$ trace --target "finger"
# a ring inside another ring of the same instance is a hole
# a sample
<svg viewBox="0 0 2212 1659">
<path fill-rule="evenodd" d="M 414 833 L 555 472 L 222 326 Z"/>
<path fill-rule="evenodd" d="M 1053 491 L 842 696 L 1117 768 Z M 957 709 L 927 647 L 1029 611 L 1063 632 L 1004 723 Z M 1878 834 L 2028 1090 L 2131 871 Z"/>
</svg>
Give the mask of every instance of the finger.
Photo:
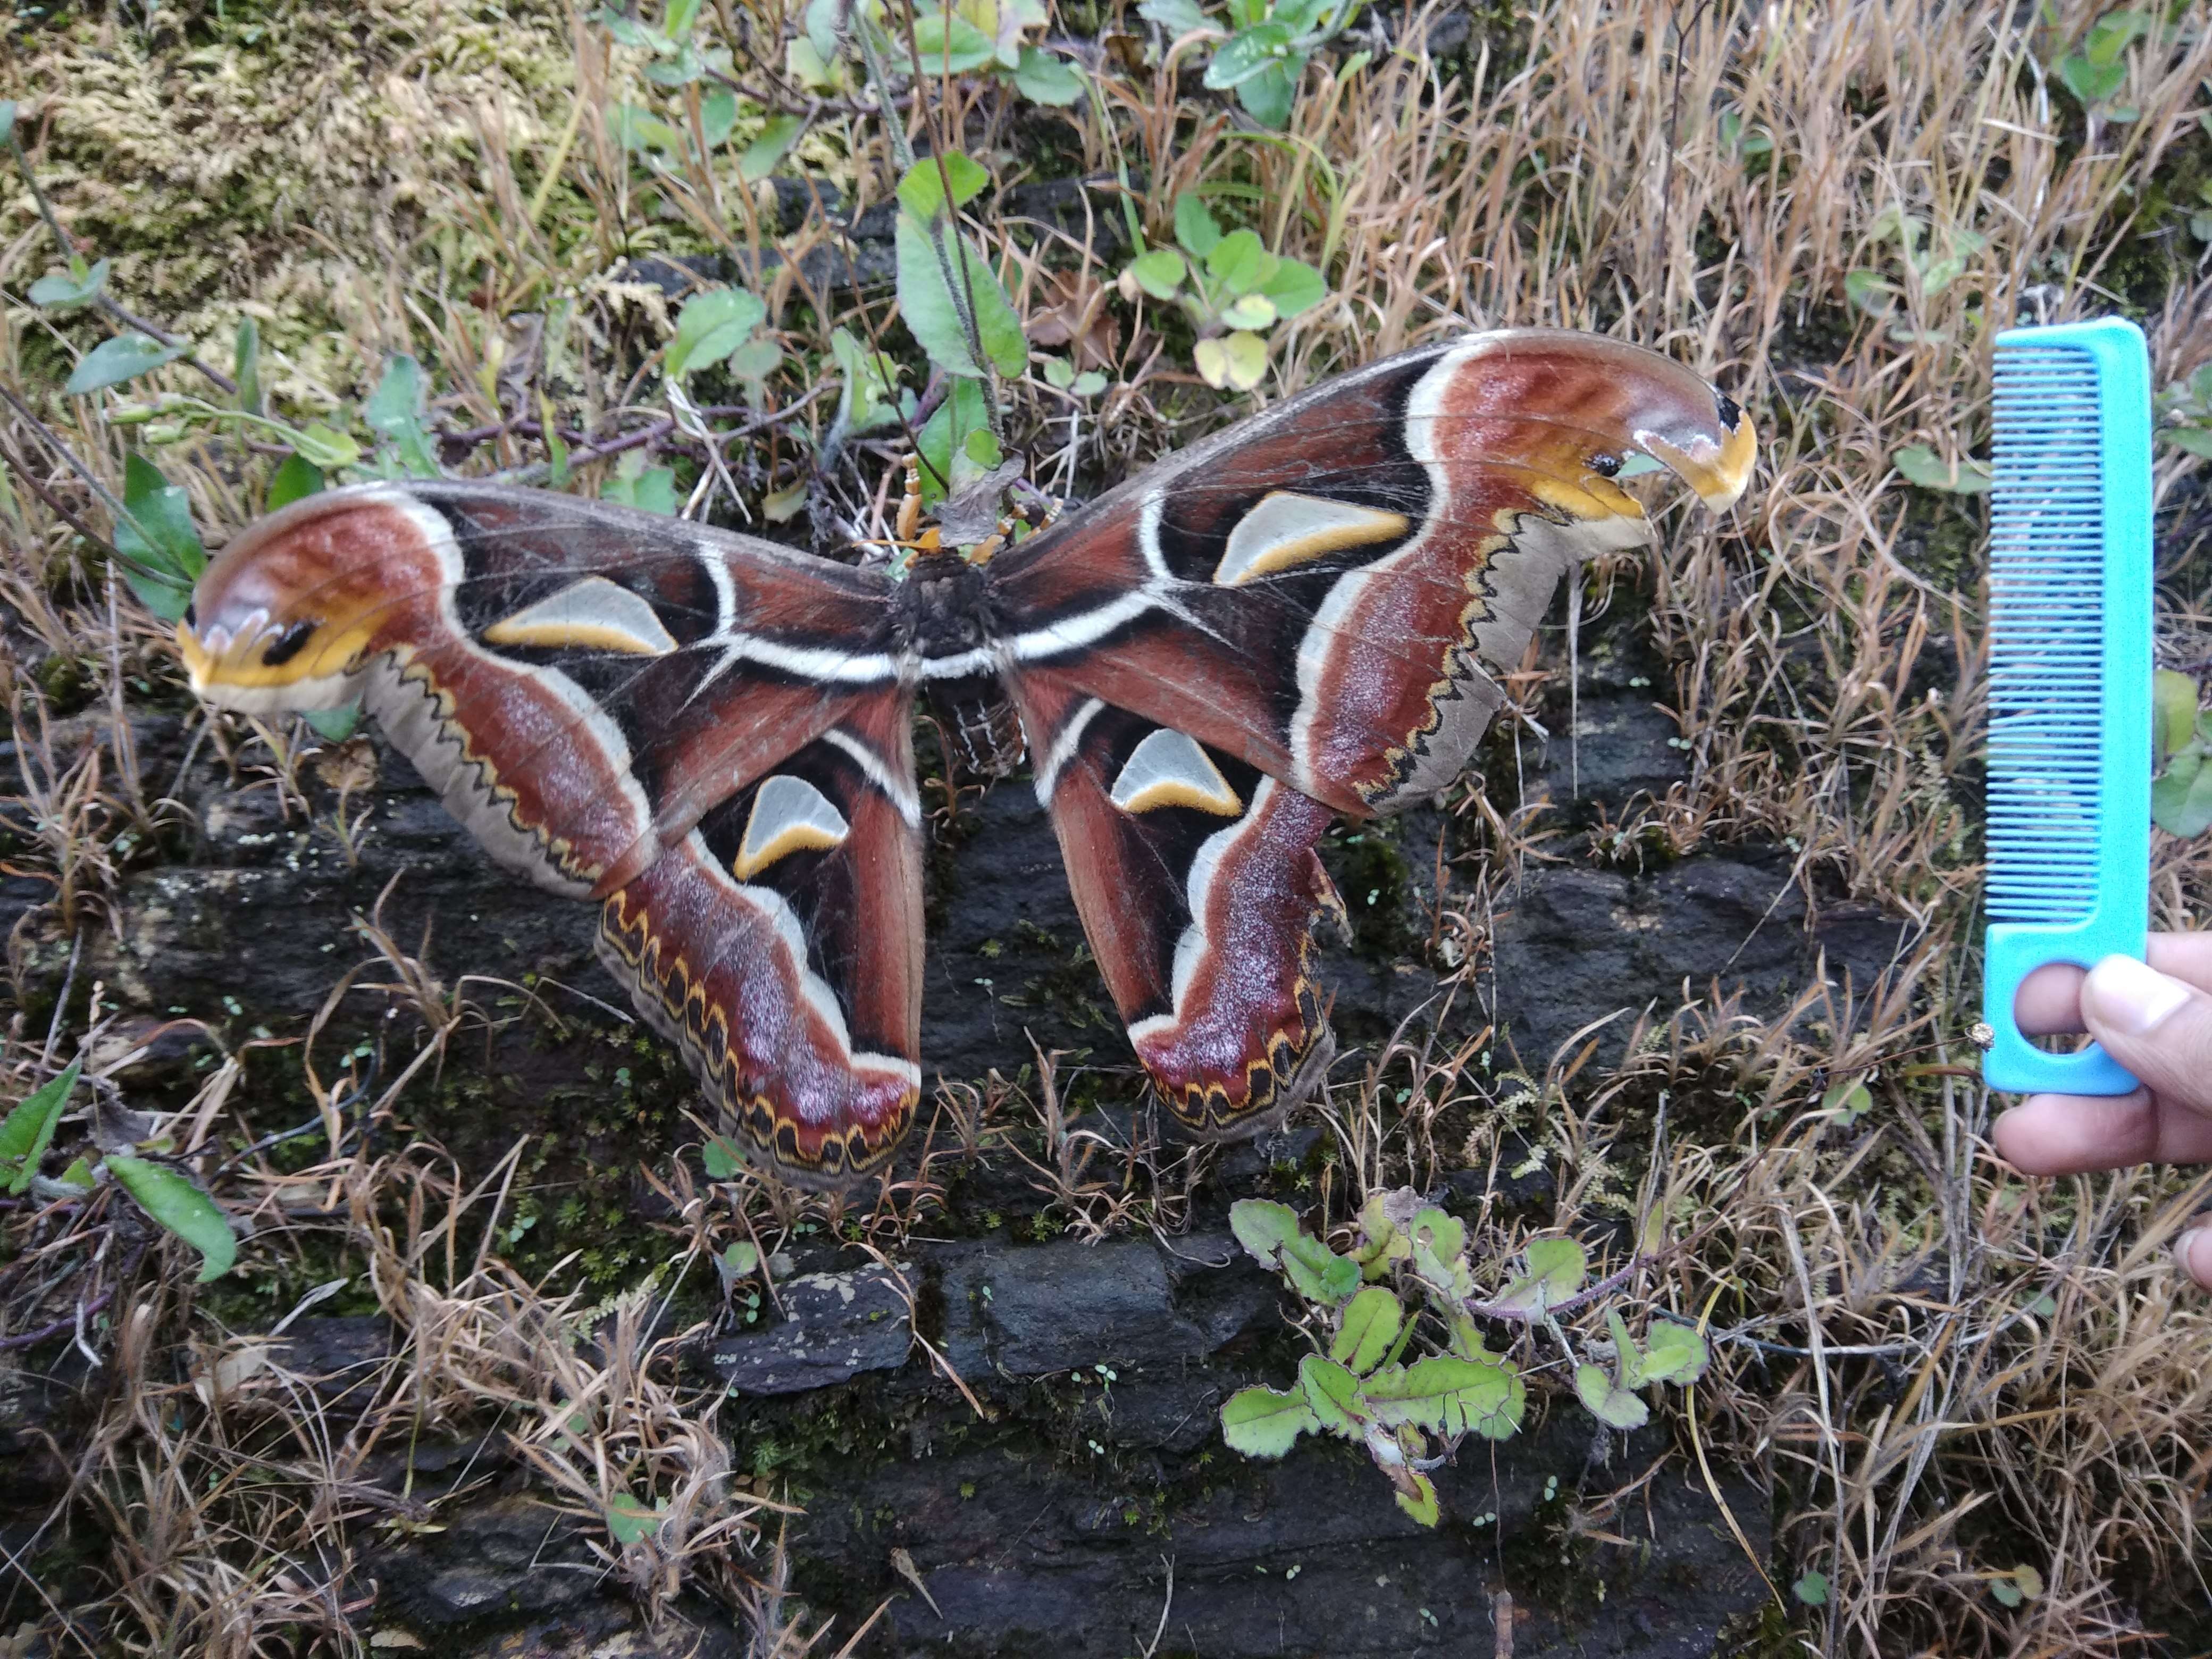
<svg viewBox="0 0 2212 1659">
<path fill-rule="evenodd" d="M 2185 1231 L 2175 1243 L 2176 1262 L 2202 1287 L 2212 1291 L 2212 1227 L 2200 1227 Z"/>
<path fill-rule="evenodd" d="M 2149 937 L 2147 957 L 2151 967 L 2203 990 L 2212 991 L 2212 932 L 2156 933 Z"/>
<path fill-rule="evenodd" d="M 2030 1036 L 2079 1032 L 2085 1029 L 2081 1017 L 2080 992 L 2087 970 L 2071 963 L 2049 963 L 2033 971 L 2023 981 L 2015 997 L 2014 1016 L 2021 1031 Z M 2148 961 L 2162 973 L 2212 992 L 2212 932 L 2153 934 L 2148 939 Z"/>
<path fill-rule="evenodd" d="M 2022 981 L 2014 998 L 2014 1017 L 2021 1031 L 2030 1036 L 2083 1031 L 2079 994 L 2087 970 L 2070 963 L 2049 963 L 2033 970 Z"/>
<path fill-rule="evenodd" d="M 2166 1104 L 2212 1113 L 2212 995 L 2128 957 L 2112 956 L 2095 965 L 2082 985 L 2081 998 L 2085 1023 L 2109 1054 Z"/>
<path fill-rule="evenodd" d="M 2212 1162 L 2212 1117 L 2155 1100 L 2146 1090 L 2112 1098 L 2038 1093 L 2000 1115 L 1991 1131 L 2000 1155 L 2023 1173 L 2041 1176 L 2080 1173 L 2154 1163 L 2190 1164 Z"/>
</svg>

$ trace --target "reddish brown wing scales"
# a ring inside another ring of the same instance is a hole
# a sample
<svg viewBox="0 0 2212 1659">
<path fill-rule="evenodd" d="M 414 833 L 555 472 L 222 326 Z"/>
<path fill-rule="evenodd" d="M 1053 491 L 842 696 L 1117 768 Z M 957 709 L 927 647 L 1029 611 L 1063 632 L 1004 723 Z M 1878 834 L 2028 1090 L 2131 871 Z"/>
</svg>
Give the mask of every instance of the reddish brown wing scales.
<svg viewBox="0 0 2212 1659">
<path fill-rule="evenodd" d="M 714 810 L 639 877 L 609 897 L 603 910 L 601 956 L 654 1026 L 672 1040 L 757 1155 L 787 1180 L 835 1187 L 882 1166 L 908 1132 L 918 1100 L 922 929 L 919 818 L 913 797 L 905 698 L 880 696 Z"/>
<path fill-rule="evenodd" d="M 1206 1139 L 1246 1134 L 1277 1119 L 1312 1082 L 1328 1035 L 1310 976 L 1313 921 L 1338 902 L 1315 850 L 1334 816 L 1329 808 L 1276 782 L 1231 755 L 1204 748 L 1184 734 L 1089 698 L 1054 702 L 1030 690 L 1020 706 L 1080 916 L 1133 1043 L 1176 1118 Z"/>
<path fill-rule="evenodd" d="M 884 578 L 661 517 L 541 492 L 452 483 L 363 486 L 297 502 L 240 536 L 203 576 L 179 638 L 196 687 L 213 701 L 254 711 L 331 707 L 362 695 L 394 740 L 495 856 L 557 891 L 603 893 L 630 878 L 720 801 L 839 720 L 865 692 L 893 683 Z"/>
<path fill-rule="evenodd" d="M 1346 813 L 1389 812 L 1455 775 L 1500 700 L 1495 678 L 1516 664 L 1563 573 L 1578 558 L 1649 537 L 1640 505 L 1609 479 L 1638 452 L 1667 464 L 1716 507 L 1733 501 L 1748 477 L 1753 441 L 1747 421 L 1698 378 L 1657 355 L 1591 336 L 1531 331 L 1478 336 L 1389 361 L 1322 386 L 1169 463 L 994 565 L 1018 676 L 1058 700 L 1091 696 L 1181 730 Z"/>
</svg>

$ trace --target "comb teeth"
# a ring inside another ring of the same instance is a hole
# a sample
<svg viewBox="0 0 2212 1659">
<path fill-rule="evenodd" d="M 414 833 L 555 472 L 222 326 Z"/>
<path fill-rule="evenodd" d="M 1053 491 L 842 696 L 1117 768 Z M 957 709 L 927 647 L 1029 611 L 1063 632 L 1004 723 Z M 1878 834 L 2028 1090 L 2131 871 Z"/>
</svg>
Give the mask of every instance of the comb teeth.
<svg viewBox="0 0 2212 1659">
<path fill-rule="evenodd" d="M 1994 922 L 2066 923 L 2088 916 L 2097 896 L 2104 653 L 2105 509 L 2100 461 L 2100 388 L 2096 361 L 2086 351 L 2063 347 L 2000 347 L 1996 353 L 1990 561 L 1990 719 L 1987 799 L 1988 915 Z"/>
</svg>

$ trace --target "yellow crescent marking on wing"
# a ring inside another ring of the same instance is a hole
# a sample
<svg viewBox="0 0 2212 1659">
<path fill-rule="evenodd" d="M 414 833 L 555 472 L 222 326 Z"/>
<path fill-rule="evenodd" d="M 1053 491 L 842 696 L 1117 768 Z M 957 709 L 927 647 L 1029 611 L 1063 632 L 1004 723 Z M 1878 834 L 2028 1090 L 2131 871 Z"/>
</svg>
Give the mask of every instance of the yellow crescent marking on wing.
<svg viewBox="0 0 2212 1659">
<path fill-rule="evenodd" d="M 808 850 L 835 850 L 850 834 L 850 825 L 835 805 L 815 785 L 792 775 L 778 774 L 763 781 L 757 793 L 731 869 L 740 882 L 749 882 L 760 872 L 793 853 Z"/>
<path fill-rule="evenodd" d="M 1373 544 L 1404 535 L 1411 526 L 1406 515 L 1293 492 L 1274 491 L 1263 497 L 1232 529 L 1213 580 L 1217 586 L 1239 586 L 1346 549 Z"/>
<path fill-rule="evenodd" d="M 1231 818 L 1243 814 L 1244 804 L 1200 745 L 1185 733 L 1164 727 L 1152 732 L 1135 747 L 1115 781 L 1109 797 L 1115 805 L 1134 816 L 1168 806 L 1183 806 Z"/>
<path fill-rule="evenodd" d="M 496 646 L 583 649 L 651 656 L 670 654 L 678 647 L 648 601 L 605 578 L 592 575 L 507 617 L 484 630 L 485 642 Z"/>
</svg>

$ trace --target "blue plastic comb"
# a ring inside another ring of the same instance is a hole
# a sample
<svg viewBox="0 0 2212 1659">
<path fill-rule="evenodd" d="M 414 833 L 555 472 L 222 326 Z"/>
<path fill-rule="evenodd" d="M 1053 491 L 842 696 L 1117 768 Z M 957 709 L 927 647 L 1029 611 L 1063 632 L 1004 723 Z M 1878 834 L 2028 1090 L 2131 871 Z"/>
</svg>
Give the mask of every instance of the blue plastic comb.
<svg viewBox="0 0 2212 1659">
<path fill-rule="evenodd" d="M 2096 1045 L 2063 1054 L 2037 1049 L 2020 1030 L 2013 1010 L 2021 981 L 2037 967 L 2058 961 L 2088 967 L 2112 953 L 2142 957 L 2147 935 L 2152 689 L 2150 410 L 2148 358 L 2142 332 L 2124 320 L 2016 329 L 1998 336 L 1995 356 L 1994 486 L 1991 518 L 1987 915 L 1984 1017 L 1996 1036 L 1983 1062 L 1990 1088 L 2116 1096 L 2133 1091 L 2138 1081 Z"/>
</svg>

